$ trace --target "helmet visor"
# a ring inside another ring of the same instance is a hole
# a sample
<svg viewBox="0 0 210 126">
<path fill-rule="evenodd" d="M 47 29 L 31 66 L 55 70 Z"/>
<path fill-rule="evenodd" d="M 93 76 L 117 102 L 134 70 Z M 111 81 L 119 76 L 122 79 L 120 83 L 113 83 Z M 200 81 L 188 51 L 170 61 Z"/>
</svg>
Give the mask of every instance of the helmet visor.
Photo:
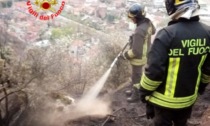
<svg viewBox="0 0 210 126">
<path fill-rule="evenodd" d="M 128 12 L 128 16 L 127 14 L 128 18 L 133 18 L 137 15 L 131 14 L 133 13 Z"/>
</svg>

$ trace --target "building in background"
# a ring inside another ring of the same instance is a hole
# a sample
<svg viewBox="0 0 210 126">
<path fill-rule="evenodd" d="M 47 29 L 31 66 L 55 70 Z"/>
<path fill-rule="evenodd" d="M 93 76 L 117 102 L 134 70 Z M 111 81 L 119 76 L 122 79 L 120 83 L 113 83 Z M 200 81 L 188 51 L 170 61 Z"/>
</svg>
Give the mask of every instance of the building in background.
<svg viewBox="0 0 210 126">
<path fill-rule="evenodd" d="M 158 8 L 162 8 L 166 5 L 164 5 L 164 0 L 154 0 L 152 1 L 154 6 Z"/>
</svg>

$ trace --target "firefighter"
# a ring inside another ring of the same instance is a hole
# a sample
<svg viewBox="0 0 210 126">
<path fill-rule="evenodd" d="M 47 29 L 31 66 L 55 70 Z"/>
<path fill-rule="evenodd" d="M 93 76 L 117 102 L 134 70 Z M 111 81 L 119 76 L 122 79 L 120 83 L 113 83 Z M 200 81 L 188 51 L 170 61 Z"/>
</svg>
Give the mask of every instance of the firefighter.
<svg viewBox="0 0 210 126">
<path fill-rule="evenodd" d="M 203 94 L 206 86 L 210 83 L 210 27 L 200 22 L 199 21 L 199 5 L 197 0 L 165 0 L 165 4 L 168 15 L 171 17 L 171 21 L 169 22 L 167 27 L 161 29 L 157 34 L 152 45 L 150 50 L 148 54 L 148 60 L 145 66 L 143 74 L 140 83 L 140 95 L 142 102 L 146 103 L 146 110 L 147 118 L 152 118 L 155 126 L 187 126 L 187 121 L 190 117 L 192 110 L 192 108 L 199 94 Z"/>
<path fill-rule="evenodd" d="M 126 91 L 127 96 L 129 96 L 127 99 L 128 102 L 135 102 L 140 99 L 138 90 L 135 86 L 135 84 L 138 84 L 140 80 L 142 73 L 142 69 L 143 65 L 145 65 L 147 59 L 146 56 L 151 43 L 151 35 L 155 33 L 155 28 L 153 24 L 149 19 L 145 17 L 145 13 L 144 6 L 143 6 L 138 3 L 132 4 L 128 11 L 128 16 L 136 26 L 135 32 L 130 36 L 130 48 L 129 50 L 124 52 L 122 56 L 125 59 L 129 60 L 132 67 L 132 73 L 131 77 L 132 81 L 130 85 L 132 86 L 132 89 Z"/>
</svg>

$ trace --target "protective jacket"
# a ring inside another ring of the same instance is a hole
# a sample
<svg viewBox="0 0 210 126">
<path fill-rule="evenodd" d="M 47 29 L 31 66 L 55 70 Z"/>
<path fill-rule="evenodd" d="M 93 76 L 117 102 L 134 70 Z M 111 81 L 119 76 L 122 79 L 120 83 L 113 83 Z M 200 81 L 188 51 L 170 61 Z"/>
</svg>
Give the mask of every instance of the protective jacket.
<svg viewBox="0 0 210 126">
<path fill-rule="evenodd" d="M 131 65 L 140 66 L 146 64 L 147 57 L 146 56 L 149 48 L 151 44 L 151 35 L 155 33 L 155 28 L 151 21 L 147 18 L 145 18 L 141 20 L 137 23 L 137 28 L 135 30 L 134 34 L 130 36 L 130 49 L 124 53 L 124 56 L 130 61 Z"/>
<path fill-rule="evenodd" d="M 199 17 L 194 17 L 189 20 L 185 19 L 180 19 L 177 21 L 170 22 L 168 26 L 159 31 L 156 36 L 154 42 L 148 55 L 148 61 L 140 83 L 141 88 L 140 91 L 144 94 L 150 95 L 145 98 L 150 102 L 155 105 L 162 107 L 175 109 L 186 108 L 193 105 L 198 95 L 198 91 L 200 83 L 205 84 L 210 83 L 210 27 L 204 24 L 199 22 Z"/>
</svg>

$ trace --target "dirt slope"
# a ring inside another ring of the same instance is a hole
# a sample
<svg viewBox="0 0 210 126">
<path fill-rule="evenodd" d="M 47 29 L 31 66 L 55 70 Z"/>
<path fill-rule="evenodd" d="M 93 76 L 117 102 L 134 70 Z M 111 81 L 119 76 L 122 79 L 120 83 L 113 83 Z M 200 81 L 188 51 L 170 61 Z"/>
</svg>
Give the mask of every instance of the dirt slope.
<svg viewBox="0 0 210 126">
<path fill-rule="evenodd" d="M 112 104 L 111 106 L 113 111 L 112 114 L 104 118 L 92 117 L 86 117 L 75 120 L 68 123 L 68 126 L 152 126 L 152 120 L 150 120 L 146 119 L 145 112 L 145 106 L 144 104 L 140 102 L 136 103 L 127 103 L 126 101 L 126 97 L 124 93 L 124 91 L 128 88 L 123 88 L 119 90 L 118 90 L 111 95 L 112 100 Z M 204 95 L 200 96 L 193 109 L 192 116 L 190 120 L 188 122 L 188 126 L 209 126 L 210 124 L 210 108 L 207 110 L 210 104 L 210 96 L 209 98 L 210 90 L 210 85 Z"/>
<path fill-rule="evenodd" d="M 113 99 L 113 106 L 111 106 L 115 109 L 124 108 L 127 110 L 120 113 L 120 111 L 118 114 L 115 121 L 111 124 L 112 123 L 105 125 L 108 126 L 138 126 L 149 126 L 152 124 L 151 121 L 146 119 L 146 116 L 141 116 L 145 114 L 145 106 L 144 104 L 140 102 L 136 103 L 127 103 L 126 101 L 126 97 L 124 94 L 125 88 L 121 90 L 120 90 L 114 94 Z M 188 123 L 189 126 L 210 126 L 210 115 L 206 110 L 210 104 L 210 100 L 209 93 L 210 95 L 210 90 L 209 86 L 204 95 L 200 96 L 198 99 L 198 100 L 193 108 L 192 116 Z M 210 107 L 208 111 L 210 112 Z M 204 113 L 205 111 L 205 115 Z"/>
</svg>

